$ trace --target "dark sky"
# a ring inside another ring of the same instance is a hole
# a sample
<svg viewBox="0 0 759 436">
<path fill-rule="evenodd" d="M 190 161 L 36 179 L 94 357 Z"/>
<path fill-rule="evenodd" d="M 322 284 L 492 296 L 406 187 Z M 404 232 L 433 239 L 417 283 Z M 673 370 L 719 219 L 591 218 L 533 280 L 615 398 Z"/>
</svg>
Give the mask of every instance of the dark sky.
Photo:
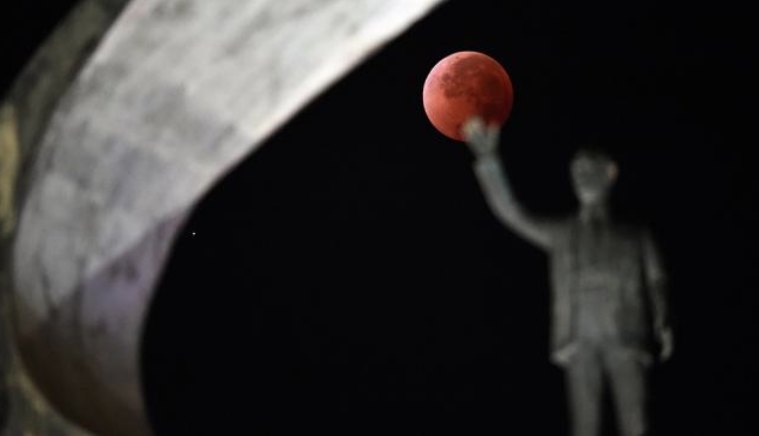
<svg viewBox="0 0 759 436">
<path fill-rule="evenodd" d="M 449 1 L 317 99 L 216 186 L 200 204 L 178 240 L 152 308 L 145 337 L 144 366 L 151 413 L 162 435 L 270 434 L 281 435 L 328 432 L 332 434 L 567 434 L 563 374 L 548 363 L 549 294 L 546 256 L 502 227 L 488 211 L 471 171 L 472 158 L 464 146 L 445 138 L 430 125 L 421 106 L 421 89 L 427 73 L 438 60 L 458 50 L 479 50 L 499 60 L 510 73 L 515 89 L 514 111 L 503 131 L 501 153 L 519 198 L 528 209 L 547 215 L 566 214 L 575 208 L 566 163 L 578 144 L 591 143 L 610 149 L 622 169 L 613 204 L 617 219 L 650 224 L 660 242 L 671 277 L 671 301 L 676 319 L 676 357 L 654 373 L 654 421 L 661 434 L 758 435 L 759 360 L 754 349 L 759 343 L 756 208 L 757 189 L 756 76 L 756 39 L 749 13 L 726 2 L 681 6 L 655 1 L 588 3 L 541 1 Z M 19 29 L 14 33 L 27 46 L 42 30 Z M 28 10 L 16 14 L 28 21 L 38 12 Z M 3 37 L 3 49 L 15 46 Z M 14 59 L 23 60 L 23 45 Z"/>
</svg>

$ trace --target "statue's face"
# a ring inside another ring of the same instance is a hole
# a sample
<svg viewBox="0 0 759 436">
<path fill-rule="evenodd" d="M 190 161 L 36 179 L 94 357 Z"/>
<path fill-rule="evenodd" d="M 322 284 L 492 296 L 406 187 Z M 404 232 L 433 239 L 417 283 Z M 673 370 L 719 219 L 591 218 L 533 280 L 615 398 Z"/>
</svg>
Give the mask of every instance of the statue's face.
<svg viewBox="0 0 759 436">
<path fill-rule="evenodd" d="M 610 159 L 603 157 L 581 155 L 573 160 L 570 167 L 574 191 L 581 204 L 592 204 L 601 202 L 606 198 L 616 179 L 617 175 L 617 167 L 615 162 Z"/>
</svg>

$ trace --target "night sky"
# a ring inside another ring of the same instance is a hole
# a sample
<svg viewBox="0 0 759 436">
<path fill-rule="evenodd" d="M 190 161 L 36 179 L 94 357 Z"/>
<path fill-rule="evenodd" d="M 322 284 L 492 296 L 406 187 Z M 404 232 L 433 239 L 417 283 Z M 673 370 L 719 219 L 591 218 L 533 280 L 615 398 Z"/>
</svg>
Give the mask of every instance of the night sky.
<svg viewBox="0 0 759 436">
<path fill-rule="evenodd" d="M 160 435 L 263 434 L 267 435 L 326 434 L 371 435 L 463 434 L 565 435 L 567 419 L 562 372 L 548 362 L 549 293 L 546 256 L 499 224 L 486 206 L 471 169 L 472 157 L 463 144 L 449 140 L 432 128 L 421 106 L 421 89 L 428 72 L 439 59 L 459 50 L 483 51 L 505 65 L 515 87 L 514 110 L 502 133 L 501 154 L 522 204 L 538 214 L 563 215 L 576 208 L 567 173 L 568 158 L 581 143 L 607 148 L 618 160 L 621 172 L 612 203 L 616 219 L 651 225 L 662 248 L 670 275 L 676 340 L 674 360 L 654 371 L 654 424 L 660 435 L 759 435 L 757 412 L 759 383 L 759 289 L 756 198 L 759 193 L 756 117 L 757 40 L 748 5 L 741 10 L 725 2 L 683 7 L 656 1 L 590 3 L 535 1 L 501 2 L 450 0 L 318 98 L 219 183 L 199 205 L 177 241 L 150 314 L 144 340 L 143 364 L 150 412 Z M 12 52 L 12 61 L 3 67 L 3 88 L 64 7 L 51 2 L 46 13 L 25 6 L 2 18 L 2 50 Z"/>
</svg>

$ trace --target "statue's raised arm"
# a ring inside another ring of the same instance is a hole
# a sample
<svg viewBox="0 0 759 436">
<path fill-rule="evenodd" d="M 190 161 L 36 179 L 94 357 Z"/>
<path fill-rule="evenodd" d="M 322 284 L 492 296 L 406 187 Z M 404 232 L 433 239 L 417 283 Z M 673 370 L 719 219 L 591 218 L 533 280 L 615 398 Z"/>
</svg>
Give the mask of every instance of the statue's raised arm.
<svg viewBox="0 0 759 436">
<path fill-rule="evenodd" d="M 506 225 L 516 233 L 541 248 L 548 249 L 552 243 L 554 226 L 552 222 L 532 215 L 522 207 L 514 196 L 509 181 L 497 154 L 500 129 L 496 127 L 486 127 L 480 118 L 473 117 L 463 126 L 463 133 L 467 144 L 475 156 L 474 169 L 488 204 L 496 216 Z"/>
</svg>

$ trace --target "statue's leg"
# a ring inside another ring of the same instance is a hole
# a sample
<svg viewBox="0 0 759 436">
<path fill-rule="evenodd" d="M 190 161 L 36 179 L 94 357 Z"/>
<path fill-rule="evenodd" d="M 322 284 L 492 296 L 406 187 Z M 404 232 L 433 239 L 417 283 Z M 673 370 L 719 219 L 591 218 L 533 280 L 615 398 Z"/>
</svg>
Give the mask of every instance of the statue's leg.
<svg viewBox="0 0 759 436">
<path fill-rule="evenodd" d="M 611 382 L 611 388 L 616 408 L 617 418 L 621 436 L 645 436 L 650 434 L 648 414 L 648 364 L 631 353 L 620 350 L 611 350 L 607 353 L 605 361 L 607 372 Z"/>
<path fill-rule="evenodd" d="M 600 429 L 603 384 L 602 365 L 599 354 L 594 349 L 581 349 L 572 359 L 566 368 L 566 376 L 570 415 L 573 436 L 598 436 Z"/>
</svg>

